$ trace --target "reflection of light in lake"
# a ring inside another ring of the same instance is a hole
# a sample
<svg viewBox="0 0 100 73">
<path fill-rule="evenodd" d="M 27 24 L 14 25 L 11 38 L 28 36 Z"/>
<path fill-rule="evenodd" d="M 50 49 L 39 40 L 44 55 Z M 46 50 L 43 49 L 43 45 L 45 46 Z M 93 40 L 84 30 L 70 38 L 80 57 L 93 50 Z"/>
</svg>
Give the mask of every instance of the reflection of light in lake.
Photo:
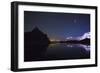
<svg viewBox="0 0 100 73">
<path fill-rule="evenodd" d="M 76 47 L 79 48 L 79 47 L 87 51 L 88 53 L 90 50 L 90 45 L 78 44 L 72 44 L 60 43 L 52 43 L 51 45 L 50 43 L 48 47 L 51 48 L 55 48 L 53 47 L 58 48 L 63 48 L 61 47 L 66 48 L 67 47 L 72 48 Z"/>
<path fill-rule="evenodd" d="M 87 45 L 79 44 L 79 46 L 84 48 L 86 51 L 90 51 L 90 45 Z"/>
<path fill-rule="evenodd" d="M 58 44 L 60 43 L 57 43 L 53 44 L 55 43 L 51 44 L 50 43 L 49 47 L 54 47 Z"/>
<path fill-rule="evenodd" d="M 73 47 L 73 45 L 67 45 L 67 47 Z"/>
<path fill-rule="evenodd" d="M 86 51 L 90 51 L 90 45 L 86 45 L 80 44 L 67 44 L 67 47 L 81 47 L 85 49 Z"/>
<path fill-rule="evenodd" d="M 60 59 L 58 60 L 65 59 L 83 59 L 87 58 L 85 59 L 90 58 L 90 46 L 82 44 L 75 44 L 61 43 L 52 43 L 50 44 L 49 45 L 46 51 L 45 55 L 47 58 L 54 59 L 58 59 L 56 60 Z"/>
</svg>

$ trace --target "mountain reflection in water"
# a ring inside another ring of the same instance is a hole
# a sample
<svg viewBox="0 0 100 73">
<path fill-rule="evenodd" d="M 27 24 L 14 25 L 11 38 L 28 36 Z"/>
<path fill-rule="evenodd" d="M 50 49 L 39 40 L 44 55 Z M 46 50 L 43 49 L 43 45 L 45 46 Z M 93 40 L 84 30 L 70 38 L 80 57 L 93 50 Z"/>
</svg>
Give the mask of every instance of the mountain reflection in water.
<svg viewBox="0 0 100 73">
<path fill-rule="evenodd" d="M 80 47 L 86 50 L 86 51 L 90 51 L 90 45 L 78 44 L 68 44 L 65 46 L 70 47 Z"/>
<path fill-rule="evenodd" d="M 56 60 L 57 58 L 57 60 L 64 59 L 79 59 L 90 58 L 90 46 L 89 45 L 77 44 L 71 44 L 61 43 L 57 43 L 55 44 L 50 44 L 46 52 L 46 55 L 48 59 L 52 59 Z"/>
<path fill-rule="evenodd" d="M 39 53 L 41 52 L 38 52 L 38 51 L 34 53 L 33 51 L 34 54 L 33 55 L 36 53 L 36 55 L 39 55 L 37 56 L 36 57 L 32 56 L 34 57 L 30 56 L 32 57 L 28 60 L 25 61 L 43 61 L 47 60 L 45 61 L 50 60 L 62 60 L 77 59 L 86 59 L 90 58 L 90 45 L 77 44 L 73 44 L 61 43 L 52 43 L 51 45 L 50 43 L 48 47 L 45 47 L 44 51 L 40 54 Z M 38 45 L 37 47 L 39 47 Z M 35 47 L 36 49 L 36 46 Z M 34 49 L 33 50 L 34 52 Z"/>
</svg>

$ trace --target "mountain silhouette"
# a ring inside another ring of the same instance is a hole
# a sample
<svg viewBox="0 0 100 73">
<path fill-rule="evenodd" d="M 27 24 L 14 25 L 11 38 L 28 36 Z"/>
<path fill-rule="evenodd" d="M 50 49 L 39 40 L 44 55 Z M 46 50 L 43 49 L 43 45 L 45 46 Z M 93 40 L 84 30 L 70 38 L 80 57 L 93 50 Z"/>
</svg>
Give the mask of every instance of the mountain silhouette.
<svg viewBox="0 0 100 73">
<path fill-rule="evenodd" d="M 90 45 L 90 39 L 88 38 L 84 38 L 86 39 L 80 40 L 81 45 L 82 44 L 86 44 Z"/>
<path fill-rule="evenodd" d="M 36 27 L 30 32 L 25 32 L 24 34 L 24 38 L 26 45 L 31 44 L 38 44 L 43 45 L 44 43 L 44 45 L 49 43 L 49 39 L 46 34 L 45 34 Z"/>
<path fill-rule="evenodd" d="M 38 27 L 36 27 L 30 32 L 24 32 L 24 61 L 31 61 L 39 59 L 42 55 L 43 57 L 43 55 L 47 48 L 50 42 L 50 41 L 46 34 L 45 34 L 41 31 L 40 31 Z"/>
<path fill-rule="evenodd" d="M 64 41 L 60 41 L 60 43 L 64 43 L 77 44 L 83 44 L 90 45 L 90 38 L 86 38 L 82 40 L 72 40 Z"/>
</svg>

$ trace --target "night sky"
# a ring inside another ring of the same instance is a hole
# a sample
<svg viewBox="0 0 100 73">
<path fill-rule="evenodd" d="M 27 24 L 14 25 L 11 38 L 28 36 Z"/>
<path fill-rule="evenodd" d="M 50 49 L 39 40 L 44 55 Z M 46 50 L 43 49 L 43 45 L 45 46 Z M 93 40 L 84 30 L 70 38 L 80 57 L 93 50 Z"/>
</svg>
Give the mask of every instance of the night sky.
<svg viewBox="0 0 100 73">
<path fill-rule="evenodd" d="M 24 11 L 24 32 L 31 32 L 34 27 L 38 27 L 41 31 L 47 34 L 50 39 L 53 39 L 64 40 L 68 37 L 75 37 L 82 36 L 84 33 L 89 32 L 90 32 L 90 14 L 82 14 L 66 13 L 61 13 L 45 12 L 38 12 Z"/>
</svg>

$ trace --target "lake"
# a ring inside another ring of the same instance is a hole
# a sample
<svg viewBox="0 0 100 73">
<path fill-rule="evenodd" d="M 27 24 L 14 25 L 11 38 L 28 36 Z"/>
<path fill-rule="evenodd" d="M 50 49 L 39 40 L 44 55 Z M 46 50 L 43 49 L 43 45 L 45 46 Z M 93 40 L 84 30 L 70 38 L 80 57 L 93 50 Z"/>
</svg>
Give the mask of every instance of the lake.
<svg viewBox="0 0 100 73">
<path fill-rule="evenodd" d="M 39 47 L 39 45 L 35 46 L 30 52 L 29 50 L 29 54 L 25 56 L 27 57 L 26 60 L 23 61 L 42 61 L 47 60 L 45 61 L 50 60 L 62 60 L 67 59 L 65 60 L 74 59 L 85 59 L 90 58 L 90 45 L 77 44 L 73 44 L 61 43 L 51 43 L 53 44 L 48 44 L 50 45 L 46 47 L 45 46 L 45 50 L 44 48 L 44 47 Z M 42 52 L 42 50 L 40 51 L 40 53 L 38 49 L 37 51 L 35 50 L 39 48 L 40 49 L 44 49 Z"/>
<path fill-rule="evenodd" d="M 45 55 L 49 60 L 51 59 L 55 59 L 53 60 L 58 59 L 56 60 L 63 59 L 79 59 L 90 58 L 90 46 L 89 45 L 77 44 L 73 44 L 59 43 L 53 43 L 55 44 L 50 44 L 48 47 L 46 52 Z"/>
</svg>

